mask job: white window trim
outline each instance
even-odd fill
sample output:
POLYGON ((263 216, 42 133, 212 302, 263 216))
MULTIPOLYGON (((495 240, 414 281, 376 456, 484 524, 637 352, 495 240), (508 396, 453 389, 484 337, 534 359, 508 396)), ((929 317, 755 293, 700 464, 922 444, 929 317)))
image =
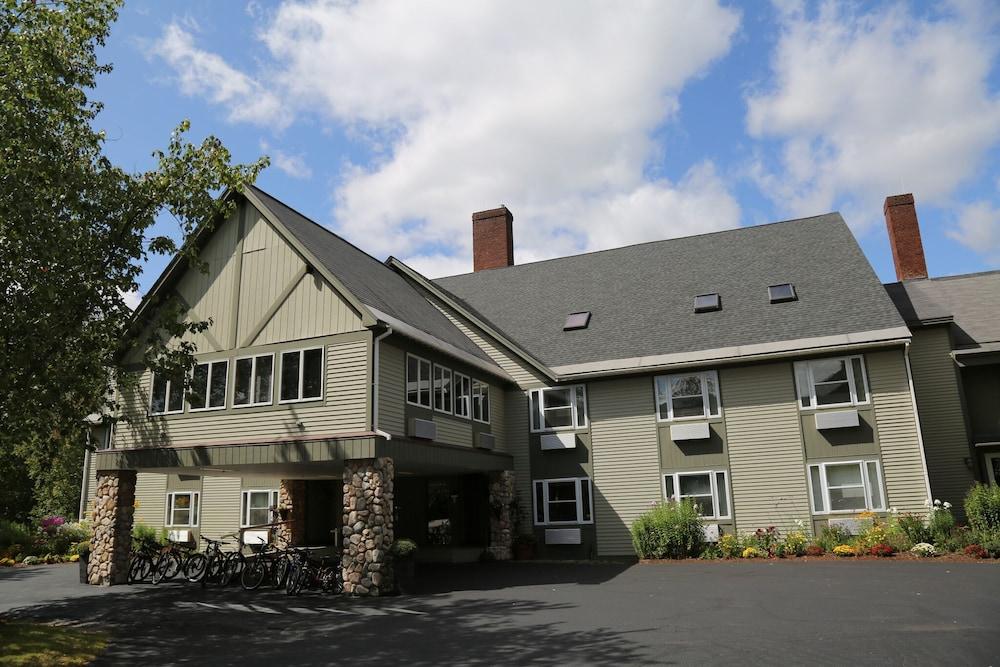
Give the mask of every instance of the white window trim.
POLYGON ((152 408, 154 395, 153 394, 156 372, 150 374, 150 393, 148 409, 149 416, 157 416, 177 414, 183 414, 186 402, 187 394, 186 388, 182 388, 181 401, 181 408, 177 410, 169 410, 169 405, 170 391, 172 387, 173 380, 168 377, 166 380, 167 384, 164 405, 165 410, 160 412, 154 412, 152 408))
POLYGON ((458 417, 468 419, 472 419, 472 377, 454 371, 453 376, 453 414, 458 417), (465 414, 458 413, 458 406, 460 403, 461 380, 468 381, 469 392, 466 398, 467 402, 465 405, 465 414))
POLYGON ((200 492, 196 491, 173 491, 167 493, 166 504, 166 513, 164 527, 180 527, 189 528, 198 527, 201 511, 200 492), (184 524, 178 524, 172 523, 173 517, 174 501, 175 497, 181 495, 188 495, 192 496, 192 505, 188 512, 191 517, 191 522, 184 524))
POLYGON ((223 410, 228 407, 229 395, 230 365, 231 366, 230 360, 228 358, 206 361, 198 361, 196 365, 208 364, 209 368, 206 387, 206 393, 205 397, 206 403, 210 403, 210 397, 213 375, 214 377, 214 365, 221 363, 226 362, 226 383, 224 391, 224 402, 222 406, 209 406, 201 408, 192 408, 188 405, 188 412, 205 412, 223 410))
POLYGON ((797 391, 796 398, 800 411, 860 406, 869 404, 871 400, 871 393, 867 376, 867 369, 863 355, 848 355, 850 356, 828 357, 798 361, 793 365, 797 391), (811 363, 820 361, 844 361, 847 372, 847 381, 849 385, 851 400, 846 402, 831 404, 818 405, 815 388, 816 384, 811 363), (861 366, 861 372, 866 398, 863 402, 858 400, 853 368, 853 359, 859 359, 861 366), (802 369, 808 383, 809 406, 803 406, 801 400, 803 389, 799 384, 801 380, 802 369))
POLYGON ((428 409, 433 410, 433 363, 427 359, 411 353, 407 353, 405 362, 404 373, 404 395, 407 404, 428 409), (408 376, 409 362, 410 357, 418 361, 417 396, 417 402, 409 401, 409 378, 408 376), (428 394, 429 398, 429 403, 425 405, 419 402, 420 392, 420 378, 419 376, 420 362, 428 364, 428 382, 429 390, 428 394))
POLYGON ((812 461, 807 464, 806 474, 809 487, 810 504, 813 514, 819 515, 842 514, 856 514, 867 511, 886 511, 887 501, 880 461, 876 458, 869 458, 865 459, 820 461, 812 461), (829 488, 826 471, 826 466, 847 465, 854 464, 860 467, 862 474, 862 480, 866 508, 860 509, 832 510, 829 494, 829 488), (814 466, 820 468, 820 478, 821 490, 827 509, 819 511, 815 506, 815 498, 811 470, 814 466), (882 507, 873 507, 871 495, 871 483, 869 478, 868 463, 875 463, 877 478, 876 482, 879 490, 882 503, 882 507))
POLYGON ((279 404, 303 403, 308 402, 323 401, 325 393, 325 346, 315 346, 311 347, 289 350, 284 350, 279 352, 283 367, 284 359, 284 355, 298 352, 299 356, 298 398, 292 399, 281 399, 281 385, 283 374, 282 372, 275 373, 273 364, 272 367, 272 394, 274 389, 275 383, 273 377, 278 376, 278 388, 279 404), (320 396, 303 398, 304 379, 305 375, 304 362, 304 356, 305 352, 319 349, 321 353, 320 360, 320 370, 321 374, 320 383, 320 396))
POLYGON ((661 492, 664 499, 668 501, 680 501, 680 489, 679 478, 683 476, 708 475, 710 479, 714 514, 710 516, 706 515, 701 515, 703 519, 720 520, 728 520, 732 518, 732 499, 729 489, 729 475, 727 470, 721 469, 712 470, 680 471, 663 473, 661 477, 661 492), (719 514, 719 491, 717 481, 717 474, 723 474, 725 481, 725 486, 722 490, 725 494, 728 513, 724 515, 719 514), (666 481, 668 477, 672 478, 673 487, 675 492, 674 496, 667 496, 666 481))
MULTIPOLYGON (((564 385, 534 389, 528 392, 529 408, 529 427, 531 433, 543 433, 561 431, 573 431, 586 429, 589 424, 589 418, 587 388, 585 384, 574 384, 572 385, 564 385), (553 390, 570 390, 570 407, 573 421, 572 425, 557 427, 543 427, 544 422, 543 393, 553 390), (583 388, 583 422, 579 423, 578 417, 579 413, 577 398, 578 394, 577 388, 583 388), (537 420, 539 427, 535 428, 533 424, 537 420)), ((563 407, 555 409, 566 409, 563 407)))
POLYGON ((232 408, 245 408, 272 405, 274 396, 276 371, 274 359, 274 352, 270 353, 258 354, 238 357, 233 360, 233 387, 232 408), (271 357, 271 383, 269 396, 267 402, 253 402, 256 395, 256 371, 257 359, 264 357, 271 357), (250 402, 241 404, 237 404, 235 400, 237 364, 244 359, 252 359, 250 378, 250 390, 249 392, 250 402))
POLYGON ((657 422, 667 422, 701 420, 721 418, 722 410, 721 389, 719 383, 717 371, 686 373, 678 373, 654 377, 654 389, 656 402, 655 409, 657 422), (673 417, 673 398, 670 390, 672 378, 686 377, 696 375, 701 379, 703 406, 703 414, 685 417, 673 417), (667 393, 666 399, 668 414, 666 418, 661 418, 659 407, 661 402, 660 389, 660 379, 665 380, 667 393), (717 412, 713 414, 708 399, 707 384, 710 377, 714 382, 716 393, 717 412))
POLYGON ((431 404, 434 411, 449 415, 454 414, 455 393, 454 388, 454 378, 455 374, 453 370, 441 364, 433 363, 431 373, 431 404), (437 379, 435 374, 438 369, 447 374, 450 379, 450 384, 451 400, 442 408, 437 408, 437 388, 436 383, 437 379))
POLYGON ((242 491, 241 502, 241 515, 240 524, 241 528, 246 528, 256 524, 249 524, 250 505, 249 500, 250 494, 257 493, 268 493, 271 504, 268 508, 278 506, 278 489, 246 489, 242 491))
POLYGON ((532 481, 533 515, 534 525, 544 526, 549 525, 588 525, 594 523, 593 498, 593 486, 589 477, 576 477, 574 478, 560 478, 536 480, 532 481), (569 521, 549 521, 549 496, 548 487, 550 483, 576 482, 576 515, 579 520, 569 521), (583 507, 581 485, 585 482, 589 485, 589 520, 582 520, 583 514, 583 507), (543 511, 544 521, 538 522, 537 491, 537 484, 542 484, 543 492, 543 511))
POLYGON ((486 382, 472 378, 470 381, 470 415, 472 420, 476 422, 489 425, 492 415, 491 396, 490 385, 486 382), (486 409, 487 419, 480 419, 475 417, 475 407, 476 387, 477 383, 480 387, 485 387, 486 409))

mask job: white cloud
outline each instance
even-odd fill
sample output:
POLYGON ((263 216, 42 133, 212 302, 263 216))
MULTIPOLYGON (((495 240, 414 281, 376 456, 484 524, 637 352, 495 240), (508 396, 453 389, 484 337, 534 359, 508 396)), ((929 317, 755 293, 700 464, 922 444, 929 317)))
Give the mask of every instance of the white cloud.
POLYGON ((996 208, 989 201, 977 201, 960 208, 956 227, 946 231, 948 236, 958 241, 967 247, 983 255, 993 262, 1000 262, 1000 208, 996 208))
POLYGON ((261 150, 268 154, 271 159, 271 164, 290 177, 302 180, 307 180, 311 178, 313 174, 312 170, 306 162, 304 156, 297 154, 289 154, 276 147, 270 146, 267 142, 262 140, 260 143, 261 150))
POLYGON ((134 289, 126 292, 120 291, 119 292, 126 306, 132 310, 136 310, 142 299, 142 295, 138 290, 134 289))
POLYGON ((852 213, 851 222, 862 227, 879 219, 885 195, 914 191, 918 202, 946 204, 955 190, 981 168, 984 155, 1000 138, 1000 98, 986 83, 997 54, 996 17, 972 2, 935 8, 933 18, 914 16, 905 5, 896 4, 867 13, 854 13, 855 5, 824 3, 814 17, 807 16, 799 3, 789 2, 779 7, 781 34, 773 59, 773 88, 748 96, 747 127, 753 137, 777 139, 781 148, 773 160, 762 159, 753 165, 752 173, 765 192, 781 207, 794 214, 816 214, 838 206, 852 213))
MULTIPOLYGON (((699 165, 676 183, 646 178, 644 171, 657 149, 651 133, 676 113, 681 89, 727 52, 740 20, 737 12, 710 2, 686 3, 649 2, 640 7, 601 2, 465 3, 388 0, 350 4, 320 1, 284 2, 259 33, 271 56, 269 88, 281 87, 281 98, 289 107, 333 120, 380 148, 373 163, 346 167, 335 195, 337 228, 375 254, 396 254, 433 274, 456 272, 455 258, 471 256, 471 212, 505 203, 515 212, 517 261, 733 226, 739 223, 739 208, 710 162, 699 165)), ((240 96, 215 96, 217 101, 235 111, 240 96)))

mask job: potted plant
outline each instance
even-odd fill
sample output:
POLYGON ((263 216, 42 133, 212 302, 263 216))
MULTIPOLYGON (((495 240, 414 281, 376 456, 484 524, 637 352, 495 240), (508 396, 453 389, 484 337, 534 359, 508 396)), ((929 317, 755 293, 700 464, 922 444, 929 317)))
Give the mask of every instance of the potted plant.
POLYGON ((515 538, 513 544, 513 555, 516 560, 529 560, 534 559, 535 555, 537 541, 534 535, 529 533, 521 533, 515 538))
POLYGON ((415 577, 415 563, 418 546, 412 539, 402 538, 394 541, 389 550, 393 560, 395 580, 397 591, 404 594, 411 590, 415 577))
POLYGON ((88 566, 91 549, 91 545, 89 541, 84 541, 77 544, 75 549, 76 553, 79 557, 78 563, 79 567, 79 571, 80 583, 85 584, 89 583, 88 576, 88 566))

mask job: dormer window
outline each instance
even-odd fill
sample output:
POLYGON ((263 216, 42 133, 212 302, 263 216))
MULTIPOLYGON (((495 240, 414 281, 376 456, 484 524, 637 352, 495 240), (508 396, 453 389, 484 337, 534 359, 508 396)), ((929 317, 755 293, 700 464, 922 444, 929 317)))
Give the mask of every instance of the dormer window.
POLYGON ((721 301, 718 293, 712 293, 695 296, 694 300, 694 312, 698 313, 716 311, 721 309, 721 301))
POLYGON ((582 311, 569 314, 566 318, 564 326, 564 331, 584 329, 588 327, 591 316, 591 311, 582 311))
POLYGON ((791 283, 775 284, 768 287, 768 292, 770 303, 779 303, 793 301, 797 301, 797 295, 794 287, 791 283))

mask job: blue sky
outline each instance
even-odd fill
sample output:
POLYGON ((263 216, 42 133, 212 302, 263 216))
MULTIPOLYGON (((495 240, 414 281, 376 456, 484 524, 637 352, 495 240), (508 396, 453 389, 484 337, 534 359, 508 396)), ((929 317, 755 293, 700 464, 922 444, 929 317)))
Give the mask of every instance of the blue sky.
MULTIPOLYGON (((515 260, 525 261, 840 210, 882 279, 895 279, 880 208, 885 195, 914 192, 932 276, 1000 268, 1000 7, 993 2, 917 3, 639 3, 365 2, 354 4, 302 1, 155 2, 132 0, 123 10, 102 57, 116 66, 99 84, 95 96, 107 105, 98 122, 108 133, 107 153, 124 168, 141 170, 183 117, 191 119, 194 137, 217 134, 242 162, 267 153, 273 162, 257 184, 381 258, 394 254, 434 277, 471 270, 471 212, 505 203, 515 214, 515 260)), ((145 269, 139 291, 147 290, 168 259, 154 257, 145 269)), ((165 218, 157 231, 175 232, 165 218)))

